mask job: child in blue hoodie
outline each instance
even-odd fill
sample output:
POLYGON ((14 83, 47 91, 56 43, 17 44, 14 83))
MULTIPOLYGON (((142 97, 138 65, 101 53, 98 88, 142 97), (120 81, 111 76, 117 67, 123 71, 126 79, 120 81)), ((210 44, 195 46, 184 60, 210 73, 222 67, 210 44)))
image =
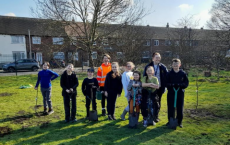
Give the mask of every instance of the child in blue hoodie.
POLYGON ((49 62, 44 62, 42 66, 43 66, 43 70, 38 73, 38 77, 36 85, 34 89, 37 90, 40 82, 41 86, 41 90, 43 97, 44 113, 45 114, 49 113, 47 114, 49 115, 53 113, 54 113, 52 106, 51 97, 51 81, 55 79, 59 76, 58 74, 50 70, 49 71, 49 66, 50 66, 49 62), (49 108, 48 113, 47 111, 47 103, 49 108))

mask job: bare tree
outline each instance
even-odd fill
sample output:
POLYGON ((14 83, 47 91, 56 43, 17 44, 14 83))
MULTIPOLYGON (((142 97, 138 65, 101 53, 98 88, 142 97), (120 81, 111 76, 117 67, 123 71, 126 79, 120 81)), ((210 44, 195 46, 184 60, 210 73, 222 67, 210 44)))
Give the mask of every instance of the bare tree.
POLYGON ((197 29, 196 28, 198 25, 198 21, 193 20, 193 16, 187 16, 178 20, 177 24, 175 26, 179 28, 168 28, 168 40, 165 41, 165 45, 170 46, 170 48, 173 53, 173 54, 174 57, 178 57, 182 60, 184 69, 189 67, 191 63, 195 63, 194 62, 190 60, 194 60, 193 57, 194 57, 193 52, 196 51, 197 46, 198 48, 199 33, 197 29))
POLYGON ((68 36, 71 40, 76 41, 81 45, 81 49, 88 53, 89 58, 90 66, 94 66, 93 60, 91 56, 92 52, 92 49, 97 49, 101 50, 103 48, 99 46, 97 47, 93 47, 93 43, 96 41, 102 42, 104 38, 105 38, 112 33, 127 23, 132 24, 137 21, 143 18, 146 14, 140 1, 124 0, 36 0, 37 4, 37 9, 32 9, 32 11, 37 17, 42 18, 55 20, 59 20, 65 28, 68 36), (114 25, 113 29, 107 29, 108 24, 118 24, 114 25))
POLYGON ((215 2, 212 7, 211 11, 210 11, 212 16, 210 21, 207 23, 209 28, 210 28, 215 31, 213 37, 215 37, 215 40, 213 44, 212 45, 212 49, 211 54, 212 62, 215 66, 218 76, 218 81, 219 79, 219 69, 222 64, 223 66, 223 64, 225 60, 224 59, 228 50, 230 50, 230 1, 228 0, 215 0, 215 2))

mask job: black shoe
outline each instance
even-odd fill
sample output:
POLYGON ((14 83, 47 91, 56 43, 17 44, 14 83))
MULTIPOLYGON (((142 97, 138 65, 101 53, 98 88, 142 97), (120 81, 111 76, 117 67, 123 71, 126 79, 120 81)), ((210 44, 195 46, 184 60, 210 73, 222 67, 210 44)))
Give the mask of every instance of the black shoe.
POLYGON ((112 119, 115 120, 116 120, 116 119, 114 115, 112 115, 112 119))
POLYGON ((102 116, 106 116, 106 110, 104 109, 102 109, 102 116))
POLYGON ((48 112, 48 115, 52 114, 53 112, 54 114, 54 111, 50 109, 48 112))
POLYGON ((182 128, 183 128, 183 125, 182 124, 178 124, 179 127, 182 128))
POLYGON ((68 123, 69 123, 69 120, 66 120, 63 122, 68 123))
POLYGON ((71 119, 71 123, 77 122, 77 119, 73 119, 72 121, 71 119))
POLYGON ((168 123, 167 121, 166 126, 169 126, 169 122, 168 123))
POLYGON ((110 115, 108 115, 108 120, 113 120, 112 116, 110 115))
POLYGON ((161 120, 158 118, 157 118, 153 121, 157 123, 161 120))

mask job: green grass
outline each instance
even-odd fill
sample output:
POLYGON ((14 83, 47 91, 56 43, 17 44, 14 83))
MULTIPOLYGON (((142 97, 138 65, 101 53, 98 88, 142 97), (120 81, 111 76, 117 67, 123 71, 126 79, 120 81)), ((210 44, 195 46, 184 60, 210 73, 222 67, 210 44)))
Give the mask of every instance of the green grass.
MULTIPOLYGON (((174 130, 168 129, 165 125, 167 122, 166 92, 162 99, 162 107, 160 113, 160 117, 161 121, 155 126, 151 126, 144 128, 141 122, 143 117, 140 117, 140 123, 137 129, 127 129, 128 120, 122 121, 118 119, 123 110, 127 104, 124 94, 117 100, 116 109, 116 116, 118 120, 114 121, 108 121, 106 117, 100 116, 98 122, 91 122, 84 120, 86 114, 85 103, 85 99, 81 91, 81 85, 78 87, 77 108, 77 123, 67 124, 63 123, 64 117, 64 111, 63 98, 61 95, 60 79, 57 79, 52 82, 52 102, 55 113, 48 116, 36 116, 34 108, 35 104, 36 91, 33 89, 19 89, 20 85, 32 84, 34 85, 36 81, 36 75, 18 76, 4 77, 0 77, 0 105, 0 127, 6 127, 11 129, 10 133, 3 135, 1 132, 0 144, 15 144, 19 145, 28 144, 57 144, 61 145, 68 144, 110 144, 114 143, 121 144, 183 144, 230 144, 230 87, 230 83, 223 78, 217 83, 204 82, 200 88, 199 106, 196 114, 194 111, 196 104, 195 79, 189 75, 190 84, 185 93, 184 116, 183 124, 185 128, 174 130), (7 92, 9 94, 2 95, 7 92)), ((101 106, 100 101, 97 101, 98 114, 101 114, 101 106)), ((39 91, 38 101, 38 105, 42 105, 42 97, 39 91)), ((85 75, 79 75, 79 83, 81 84, 83 79, 85 75)), ((224 72, 222 73, 229 76, 229 72, 224 72)), ((37 110, 42 111, 43 107, 42 107, 37 110)))

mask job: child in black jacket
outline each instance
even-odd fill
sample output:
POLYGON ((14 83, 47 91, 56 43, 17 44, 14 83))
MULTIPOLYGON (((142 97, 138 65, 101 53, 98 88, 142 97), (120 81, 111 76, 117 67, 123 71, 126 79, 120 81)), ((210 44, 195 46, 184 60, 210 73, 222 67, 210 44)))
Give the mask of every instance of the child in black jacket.
POLYGON ((119 71, 119 66, 117 62, 113 62, 112 65, 112 71, 111 71, 106 75, 105 86, 104 85, 105 96, 107 97, 107 101, 108 119, 111 120, 116 120, 115 115, 114 117, 115 107, 117 96, 120 97, 122 90, 122 86, 121 75, 119 71))
POLYGON ((68 121, 75 122, 77 121, 76 116, 76 98, 77 92, 76 88, 78 87, 79 83, 78 84, 78 79, 74 71, 73 70, 73 66, 74 65, 70 64, 67 66, 67 70, 65 70, 61 76, 60 84, 63 90, 62 91, 62 95, 64 100, 65 118, 65 122, 70 122, 68 121), (70 99, 72 103, 71 116, 70 114, 70 99))
POLYGON ((99 88, 98 82, 96 78, 93 77, 94 69, 92 68, 87 70, 88 77, 84 79, 83 83, 82 84, 82 91, 84 95, 85 97, 86 95, 86 106, 87 114, 86 119, 89 119, 90 104, 92 100, 93 110, 97 111, 95 110, 97 110, 96 101, 96 92, 97 88, 99 88))
MULTIPOLYGON (((181 128, 183 127, 182 123, 183 115, 184 97, 185 88, 187 88, 189 84, 188 78, 185 72, 184 71, 179 69, 179 68, 181 65, 181 61, 178 59, 173 59, 172 62, 172 69, 167 75, 167 86, 168 92, 167 97, 168 115, 168 119, 169 121, 171 117, 174 118, 175 111, 174 106, 175 93, 177 90, 177 100, 176 102, 177 114, 176 118, 178 119, 178 124, 181 128)), ((165 124, 168 125, 169 125, 169 123, 165 124)))

